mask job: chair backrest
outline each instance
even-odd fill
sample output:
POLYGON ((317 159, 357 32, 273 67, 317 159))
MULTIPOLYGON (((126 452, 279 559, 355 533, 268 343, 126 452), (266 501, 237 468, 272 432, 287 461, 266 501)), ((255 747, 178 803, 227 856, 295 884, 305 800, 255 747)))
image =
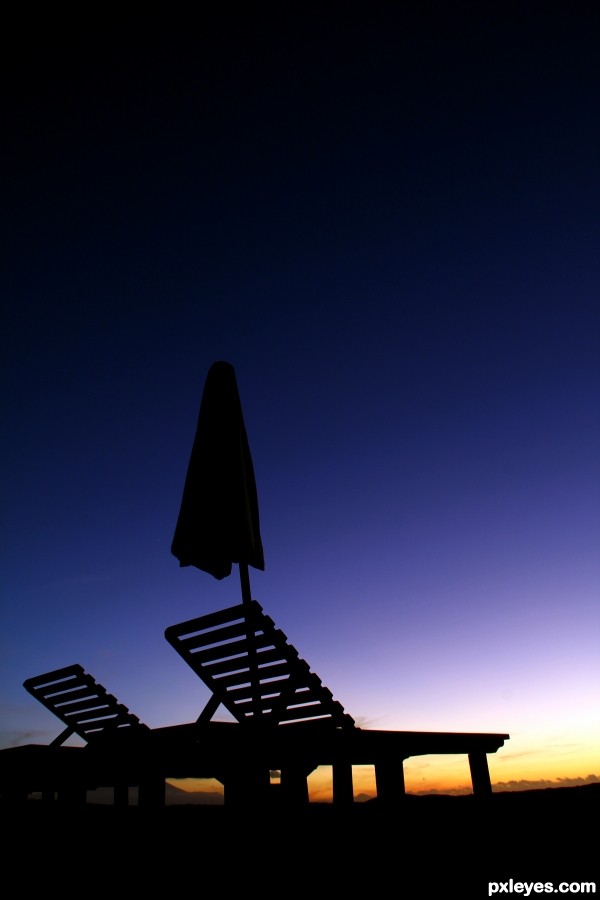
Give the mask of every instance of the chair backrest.
POLYGON ((89 742, 105 739, 117 733, 137 731, 148 728, 112 695, 79 665, 75 664, 28 679, 23 683, 26 690, 62 721, 67 726, 66 730, 53 741, 52 745, 60 744, 74 733, 89 742))
POLYGON ((354 721, 306 663, 255 600, 203 616, 169 627, 164 634, 168 641, 214 694, 199 717, 199 722, 209 720, 221 703, 240 723, 251 722, 272 725, 301 723, 329 724, 335 727, 354 727, 354 721))

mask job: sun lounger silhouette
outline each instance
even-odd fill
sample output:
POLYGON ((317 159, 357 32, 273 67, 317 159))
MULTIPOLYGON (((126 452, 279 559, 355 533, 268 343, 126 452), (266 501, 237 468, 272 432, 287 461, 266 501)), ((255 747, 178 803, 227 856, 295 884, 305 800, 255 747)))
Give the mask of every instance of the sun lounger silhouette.
POLYGON ((77 664, 27 679, 24 683, 25 689, 63 722, 67 727, 49 746, 61 746, 71 735, 76 734, 87 742, 114 736, 117 729, 120 734, 138 729, 148 729, 140 721, 138 717, 134 715, 78 664, 77 664))
POLYGON ((0 792, 5 796, 17 796, 39 791, 48 799, 58 799, 73 802, 84 802, 88 791, 100 786, 112 786, 116 805, 128 804, 128 786, 138 784, 140 803, 153 805, 164 791, 161 780, 144 767, 144 748, 151 733, 150 729, 144 724, 77 663, 27 679, 24 683, 26 690, 67 726, 49 745, 29 745, 2 750, 0 758, 0 792), (85 742, 85 746, 65 746, 65 742, 75 734, 85 742))
POLYGON ((469 757, 473 791, 480 796, 492 793, 486 754, 496 752, 509 735, 487 734, 381 731, 357 728, 353 719, 322 683, 255 600, 168 627, 164 636, 213 693, 197 720, 198 727, 210 725, 218 708, 223 704, 239 725, 231 737, 237 752, 225 754, 219 776, 233 802, 265 799, 270 769, 280 771, 284 796, 291 802, 308 801, 306 776, 319 765, 332 765, 334 804, 345 805, 353 802, 352 765, 374 765, 379 800, 394 803, 405 795, 403 760, 414 755, 458 753, 469 757))
POLYGON ((128 787, 139 787, 139 805, 156 806, 164 803, 166 778, 216 778, 224 784, 225 804, 239 807, 274 802, 295 807, 309 803, 307 777, 319 766, 332 766, 333 805, 346 806, 353 802, 352 766, 374 766, 378 802, 394 805, 405 797, 403 761, 410 756, 436 754, 468 755, 474 793, 482 797, 492 792, 486 755, 498 751, 508 734, 388 731, 359 728, 255 600, 212 613, 166 628, 166 639, 212 692, 196 722, 150 729, 77 664, 27 679, 24 684, 27 691, 62 721, 65 728, 48 746, 30 745, 0 750, 0 795, 20 798, 39 790, 48 798, 84 802, 87 791, 100 786, 113 787, 115 806, 128 803, 128 787), (231 715, 233 722, 212 720, 221 704, 231 715), (74 734, 86 742, 82 748, 64 744, 74 734), (270 783, 273 770, 281 776, 270 783))
POLYGON ((221 703, 241 724, 273 725, 311 722, 338 727, 354 727, 354 721, 289 642, 286 636, 263 611, 256 600, 193 619, 167 629, 165 635, 168 641, 212 691, 212 696, 198 719, 199 723, 210 721, 221 703))

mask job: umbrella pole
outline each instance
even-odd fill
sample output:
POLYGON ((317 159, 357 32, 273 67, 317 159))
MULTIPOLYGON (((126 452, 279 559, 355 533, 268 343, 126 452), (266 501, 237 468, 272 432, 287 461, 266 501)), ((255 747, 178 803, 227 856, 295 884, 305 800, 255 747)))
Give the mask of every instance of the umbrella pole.
POLYGON ((246 562, 240 562, 239 565, 240 580, 242 597, 244 604, 251 604, 251 593, 248 566, 246 562))
MULTIPOLYGON (((248 645, 248 659, 250 679, 254 712, 254 717, 257 721, 262 714, 260 703, 260 686, 258 672, 257 656, 254 641, 255 637, 253 628, 246 614, 246 634, 248 645)), ((248 568, 247 563, 239 561, 239 567, 241 588, 243 603, 246 607, 248 611, 251 603, 251 592, 248 568)))

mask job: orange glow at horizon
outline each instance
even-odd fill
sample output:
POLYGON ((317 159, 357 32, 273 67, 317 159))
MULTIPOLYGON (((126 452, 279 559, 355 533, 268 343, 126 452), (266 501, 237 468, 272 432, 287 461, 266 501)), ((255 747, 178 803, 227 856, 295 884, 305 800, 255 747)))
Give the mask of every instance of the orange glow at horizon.
MULTIPOLYGON (((522 757, 501 760, 488 757, 493 790, 512 790, 567 786, 571 786, 600 780, 599 760, 590 756, 586 761, 578 758, 578 765, 557 775, 557 767, 543 758, 525 765, 522 757)), ((445 793, 467 794, 472 792, 470 771, 467 758, 460 756, 433 756, 413 757, 405 761, 404 766, 406 792, 414 794, 434 792, 445 793)), ((320 766, 308 776, 309 798, 311 802, 332 802, 332 770, 331 766, 320 766)), ((365 799, 377 796, 374 766, 353 766, 354 799, 365 799)), ((223 793, 223 786, 215 779, 190 779, 181 780, 171 779, 167 780, 183 791, 223 793)))
MULTIPOLYGON (((530 729, 524 718, 499 752, 487 756, 493 791, 569 786, 600 780, 600 725, 594 722, 567 721, 562 723, 560 728, 550 720, 530 729), (573 734, 578 734, 578 739, 574 741, 573 734)), ((410 757, 404 761, 405 790, 412 794, 433 792, 462 794, 472 792, 470 769, 467 756, 449 754, 410 757)), ((307 777, 310 802, 332 802, 332 771, 331 766, 320 766, 307 777)), ((373 765, 353 766, 354 797, 375 797, 377 792, 373 765)), ((183 791, 203 791, 223 793, 223 786, 214 779, 201 780, 188 779, 181 781, 169 780, 183 791)))

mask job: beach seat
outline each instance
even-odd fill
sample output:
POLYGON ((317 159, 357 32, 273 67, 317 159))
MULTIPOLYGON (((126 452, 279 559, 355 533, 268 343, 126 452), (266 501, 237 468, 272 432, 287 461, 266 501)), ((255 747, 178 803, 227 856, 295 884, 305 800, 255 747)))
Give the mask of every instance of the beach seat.
POLYGON ((224 786, 226 803, 241 804, 264 802, 274 785, 270 785, 269 772, 275 768, 280 772, 281 793, 286 802, 308 803, 307 775, 318 766, 318 735, 325 731, 354 730, 355 722, 290 643, 285 635, 264 612, 258 602, 250 601, 169 627, 165 633, 167 640, 213 693, 197 720, 198 728, 210 727, 212 718, 222 704, 241 727, 241 732, 231 731, 231 738, 244 753, 223 755, 224 763, 217 776, 224 786), (281 739, 292 732, 292 743, 281 739))
POLYGON ((67 728, 48 746, 61 746, 71 735, 76 734, 87 742, 110 739, 117 731, 121 734, 128 731, 148 728, 143 723, 79 665, 79 663, 27 679, 24 683, 25 689, 65 724, 67 728))
POLYGON ((127 805, 130 785, 139 786, 139 804, 160 805, 164 800, 164 779, 157 778, 145 759, 151 730, 144 724, 77 663, 27 679, 23 684, 27 691, 67 727, 48 745, 28 745, 1 750, 0 787, 3 795, 28 794, 39 790, 46 800, 67 800, 71 802, 85 802, 88 790, 106 786, 114 788, 115 805, 127 805), (85 740, 85 746, 63 746, 73 734, 85 740))
POLYGON ((289 642, 286 636, 263 611, 258 601, 250 601, 169 627, 165 633, 167 640, 212 691, 212 695, 199 717, 198 723, 210 721, 221 703, 240 724, 258 724, 268 726, 312 723, 340 728, 354 728, 354 720, 333 697, 331 692, 289 642))
POLYGON ((353 802, 352 766, 374 766, 378 799, 394 805, 405 796, 403 761, 412 755, 457 754, 468 756, 474 793, 483 796, 492 793, 486 754, 495 753, 509 736, 504 734, 385 731, 358 728, 353 719, 336 700, 256 601, 247 602, 169 627, 164 634, 171 645, 210 689, 211 695, 196 723, 208 735, 214 715, 222 704, 233 717, 240 728, 231 727, 229 740, 223 740, 220 747, 224 762, 218 777, 224 785, 226 802, 264 802, 269 770, 277 769, 281 774, 282 797, 295 802, 308 800, 307 775, 319 765, 332 766, 333 802, 343 806, 353 802))

